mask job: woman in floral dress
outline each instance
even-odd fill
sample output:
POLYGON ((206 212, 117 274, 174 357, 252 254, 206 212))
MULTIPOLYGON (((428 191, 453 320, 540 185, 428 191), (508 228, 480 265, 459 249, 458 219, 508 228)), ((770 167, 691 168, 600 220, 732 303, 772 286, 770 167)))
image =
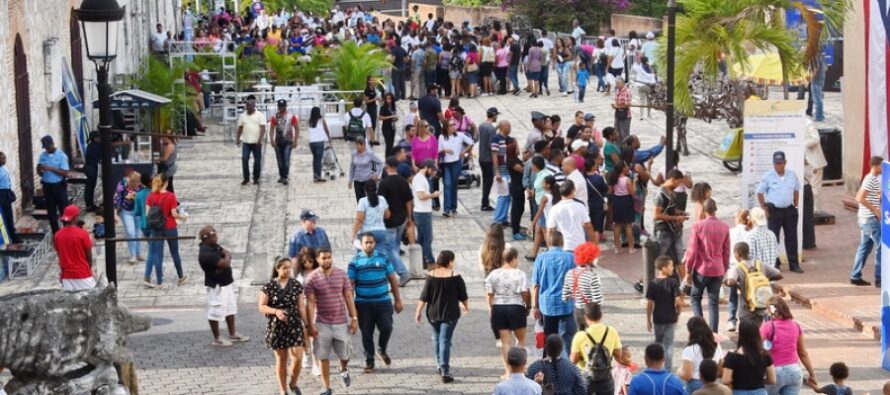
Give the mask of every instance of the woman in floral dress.
POLYGON ((271 280, 261 288, 258 301, 259 311, 267 316, 268 320, 265 340, 266 346, 273 350, 276 361, 276 373, 280 394, 288 394, 288 389, 297 394, 301 394, 297 384, 302 365, 304 338, 305 307, 303 297, 303 287, 292 275, 291 260, 287 257, 277 259, 273 271, 271 280), (290 383, 287 382, 287 365, 289 357, 292 361, 290 383))

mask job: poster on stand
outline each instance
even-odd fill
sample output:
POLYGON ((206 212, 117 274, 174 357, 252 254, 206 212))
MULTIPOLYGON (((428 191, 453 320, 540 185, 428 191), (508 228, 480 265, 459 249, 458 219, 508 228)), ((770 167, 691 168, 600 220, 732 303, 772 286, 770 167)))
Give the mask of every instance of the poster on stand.
MULTIPOLYGON (((744 119, 741 198, 741 207, 748 209, 759 206, 757 195, 757 188, 766 173, 773 170, 772 155, 778 151, 784 152, 786 159, 786 171, 792 171, 797 177, 801 186, 799 204, 802 208, 804 177, 804 143, 807 126, 807 121, 805 113, 806 101, 790 100, 748 100, 745 104, 744 119)), ((798 237, 798 251, 802 251, 802 215, 799 215, 797 231, 798 237)), ((780 252, 784 251, 784 240, 779 243, 780 252)))
MULTIPOLYGON (((890 371, 890 281, 890 264, 886 264, 881 266, 881 320, 882 324, 881 329, 881 366, 886 370, 890 371)), ((885 161, 882 165, 881 212, 881 246, 880 253, 882 262, 889 262, 890 256, 890 162, 885 161)))

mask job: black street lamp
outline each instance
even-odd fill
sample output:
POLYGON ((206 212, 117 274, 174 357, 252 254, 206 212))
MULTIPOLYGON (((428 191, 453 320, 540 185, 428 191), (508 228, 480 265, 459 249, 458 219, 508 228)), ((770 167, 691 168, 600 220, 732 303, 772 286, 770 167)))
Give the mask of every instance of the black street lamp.
POLYGON ((117 286, 115 236, 113 198, 115 185, 111 177, 112 140, 111 129, 112 118, 110 104, 111 87, 108 81, 108 65, 115 58, 118 44, 118 25, 124 16, 125 10, 119 6, 116 0, 83 0, 79 9, 75 13, 82 26, 87 57, 95 63, 97 71, 97 82, 99 110, 99 129, 102 148, 102 170, 103 216, 110 226, 106 226, 105 235, 109 240, 105 242, 106 275, 109 282, 117 286))
POLYGON ((665 169, 671 169, 676 165, 673 161, 674 143, 674 95, 675 73, 675 55, 676 17, 677 5, 675 0, 668 0, 667 17, 668 21, 666 46, 667 64, 666 88, 667 92, 665 112, 666 110, 666 150, 665 161, 666 165, 665 169))

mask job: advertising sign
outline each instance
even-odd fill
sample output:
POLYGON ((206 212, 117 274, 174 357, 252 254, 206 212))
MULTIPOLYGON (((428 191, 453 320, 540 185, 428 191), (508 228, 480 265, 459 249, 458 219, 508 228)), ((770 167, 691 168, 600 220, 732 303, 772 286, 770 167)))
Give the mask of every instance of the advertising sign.
MULTIPOLYGON (((881 320, 882 324, 881 335, 881 366, 886 370, 890 371, 890 331, 890 298, 890 264, 883 264, 881 270, 881 320)), ((890 259, 890 162, 885 161, 882 165, 881 212, 881 247, 880 252, 882 262, 890 262, 885 259, 890 259)))

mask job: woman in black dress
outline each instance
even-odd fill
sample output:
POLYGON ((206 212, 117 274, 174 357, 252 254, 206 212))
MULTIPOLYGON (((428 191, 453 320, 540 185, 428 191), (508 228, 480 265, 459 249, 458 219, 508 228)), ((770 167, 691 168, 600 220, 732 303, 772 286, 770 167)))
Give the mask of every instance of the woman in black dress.
POLYGON ((372 76, 368 76, 366 83, 367 84, 363 94, 366 111, 370 117, 371 121, 371 133, 368 137, 369 144, 372 146, 379 145, 376 136, 378 111, 377 104, 378 99, 375 85, 375 81, 372 76))
POLYGON ((379 112, 379 118, 382 122, 381 130, 385 141, 385 147, 384 156, 387 157, 391 155, 395 143, 396 125, 398 118, 395 102, 395 96, 391 93, 386 93, 384 96, 384 100, 379 112))
POLYGON ((278 258, 273 270, 271 280, 260 289, 258 305, 260 313, 266 315, 268 319, 265 341, 267 347, 273 350, 276 361, 276 374, 281 394, 288 394, 288 388, 295 393, 301 394, 297 384, 301 369, 304 340, 305 307, 303 297, 303 287, 297 280, 292 277, 292 264, 290 258, 278 258), (287 383, 287 364, 290 355, 292 362, 290 384, 287 383))

